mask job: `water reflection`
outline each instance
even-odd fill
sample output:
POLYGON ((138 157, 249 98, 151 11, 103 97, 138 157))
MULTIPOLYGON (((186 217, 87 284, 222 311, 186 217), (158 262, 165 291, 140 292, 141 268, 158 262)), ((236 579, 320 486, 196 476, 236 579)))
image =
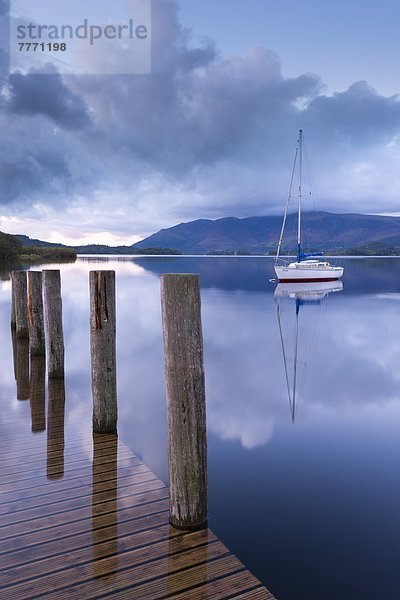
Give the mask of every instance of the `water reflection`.
POLYGON ((46 360, 44 356, 31 356, 30 390, 31 422, 32 433, 43 432, 46 428, 45 399, 46 360))
POLYGON ((25 339, 17 338, 15 332, 12 332, 13 348, 14 371, 17 387, 17 400, 29 400, 30 394, 29 359, 29 340, 25 339))
MULTIPOLYGON (((137 258, 114 262, 113 258, 101 265, 118 271, 118 379, 120 406, 119 437, 166 482, 166 421, 158 273, 195 271, 201 273, 208 416, 211 526, 228 547, 280 597, 297 598, 299 589, 306 589, 310 599, 346 597, 395 598, 398 591, 396 558, 399 554, 398 508, 400 493, 396 459, 400 451, 400 339, 400 259, 353 259, 344 261, 346 270, 343 292, 308 296, 274 295, 267 259, 137 258), (289 416, 287 378, 293 387, 293 365, 297 316, 298 320, 297 391, 289 416), (286 378, 275 303, 279 303, 289 374, 286 378), (365 564, 372 561, 376 568, 366 573, 365 564), (296 427, 291 426, 291 415, 296 414, 296 427)), ((81 409, 90 396, 87 276, 92 265, 89 260, 62 267, 66 331, 66 350, 69 393, 77 402, 68 410, 76 423, 81 409)), ((92 575, 100 576, 100 544, 111 557, 111 572, 116 568, 114 541, 119 531, 115 518, 115 476, 100 459, 101 444, 94 443, 93 497, 87 496, 93 527, 86 539, 85 572, 88 587, 92 575)), ((15 395, 9 346, 3 343, 0 401, 12 410, 12 418, 24 426, 30 417, 27 405, 10 401, 15 395)), ((174 544, 167 559, 167 517, 160 511, 154 524, 154 542, 162 530, 163 554, 173 570, 174 544)), ((132 534, 139 545, 146 545, 140 520, 128 517, 120 530, 121 540, 132 534)), ((3 338, 9 335, 10 288, 8 284, 0 288, 3 338)), ((43 396, 31 403, 39 412, 31 421, 39 426, 43 396)), ((10 457, 19 442, 3 446, 10 457)), ((167 584, 172 595, 175 576, 171 573, 167 584)), ((1 430, 9 434, 7 424, 0 421, 1 430)), ((17 380, 17 351, 15 345, 14 360, 17 380)), ((112 575, 109 592, 116 581, 112 575)))
POLYGON ((63 478, 64 474, 64 446, 65 448, 64 435, 65 405, 65 382, 64 378, 50 378, 48 381, 48 417, 47 440, 47 478, 51 480, 55 480, 63 478))
POLYGON ((104 561, 100 560, 104 558, 104 550, 101 544, 104 540, 104 526, 107 525, 107 536, 108 540, 107 549, 107 577, 112 577, 116 574, 118 567, 118 536, 117 505, 118 437, 114 435, 106 435, 93 433, 92 491, 92 562, 93 576, 96 578, 104 575, 104 561), (104 489, 105 471, 108 484, 106 495, 107 499, 106 510, 103 504, 98 503, 104 489))
MULTIPOLYGON (((206 591, 201 590, 200 586, 205 584, 209 578, 212 578, 213 564, 209 562, 215 557, 215 546, 211 545, 215 539, 214 535, 206 529, 187 535, 182 535, 182 530, 177 537, 177 530, 170 526, 169 533, 168 548, 167 579, 166 584, 165 597, 173 597, 178 591, 182 589, 182 577, 185 577, 185 573, 179 570, 185 567, 191 567, 190 576, 190 580, 193 580, 200 589, 198 595, 198 599, 210 597, 206 591)), ((187 572, 186 577, 189 579, 187 572)))
MULTIPOLYGON (((298 379, 299 353, 299 317, 301 308, 305 306, 320 306, 327 298, 330 293, 343 291, 343 281, 335 281, 333 282, 288 283, 279 283, 274 291, 274 295, 276 302, 276 312, 283 358, 286 386, 288 397, 290 410, 293 424, 295 421, 296 399, 298 379), (282 306, 281 304, 283 299, 287 299, 294 300, 295 316, 293 343, 293 364, 289 366, 288 351, 283 331, 282 314, 282 306)), ((300 349, 302 359, 306 350, 300 349)))

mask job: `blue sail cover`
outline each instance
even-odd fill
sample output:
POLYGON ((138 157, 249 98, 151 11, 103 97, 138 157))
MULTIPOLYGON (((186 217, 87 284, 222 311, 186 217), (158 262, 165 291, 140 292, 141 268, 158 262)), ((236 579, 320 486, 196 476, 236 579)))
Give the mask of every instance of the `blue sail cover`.
POLYGON ((302 252, 300 243, 299 245, 298 243, 297 258, 297 262, 300 262, 309 258, 319 256, 323 256, 324 254, 323 252, 319 252, 307 253, 302 252))

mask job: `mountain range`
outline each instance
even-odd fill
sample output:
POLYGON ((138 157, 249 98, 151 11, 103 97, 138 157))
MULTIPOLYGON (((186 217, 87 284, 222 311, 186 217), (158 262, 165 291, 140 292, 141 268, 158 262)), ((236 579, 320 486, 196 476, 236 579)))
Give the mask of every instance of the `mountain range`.
MULTIPOLYGON (((173 253, 190 254, 235 253, 264 254, 273 253, 277 247, 282 221, 281 216, 260 216, 258 217, 238 218, 230 217, 214 220, 202 219, 180 224, 160 231, 133 245, 113 247, 102 245, 78 246, 73 248, 79 253, 111 253, 130 254, 155 253, 158 249, 167 254, 170 249, 173 253)), ((396 254, 400 253, 400 217, 357 214, 339 214, 324 212, 312 212, 303 214, 302 227, 303 248, 310 250, 317 249, 338 254, 353 251, 360 253, 381 253, 396 254)), ((283 245, 283 252, 294 251, 297 232, 297 215, 289 214, 287 220, 283 245)), ((18 238, 24 246, 62 247, 62 244, 56 244, 33 239, 20 235, 18 238)))
MULTIPOLYGON (((282 220, 281 216, 261 216, 245 218, 226 218, 215 220, 198 220, 177 225, 160 231, 134 245, 136 249, 155 247, 172 248, 184 254, 205 254, 215 252, 245 251, 251 254, 266 254, 276 251, 282 220)), ((312 212, 303 214, 302 225, 302 239, 304 248, 338 252, 368 246, 396 249, 400 249, 400 217, 354 214, 337 214, 325 212, 312 212)), ((297 233, 297 214, 288 214, 282 249, 289 251, 295 248, 297 233)))

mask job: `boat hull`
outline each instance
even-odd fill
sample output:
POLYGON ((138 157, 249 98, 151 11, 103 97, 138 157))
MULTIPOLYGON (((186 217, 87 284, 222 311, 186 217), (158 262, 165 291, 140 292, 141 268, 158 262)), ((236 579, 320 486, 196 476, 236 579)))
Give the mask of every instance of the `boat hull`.
POLYGON ((274 267, 276 276, 280 282, 285 283, 295 282, 299 283, 318 282, 331 282, 342 278, 344 269, 340 267, 316 268, 307 268, 279 267, 274 267))

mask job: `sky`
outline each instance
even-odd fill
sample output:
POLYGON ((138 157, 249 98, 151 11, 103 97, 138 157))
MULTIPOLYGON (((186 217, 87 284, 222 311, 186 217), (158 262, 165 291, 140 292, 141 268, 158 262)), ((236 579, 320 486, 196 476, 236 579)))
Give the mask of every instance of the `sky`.
MULTIPOLYGON (((283 213, 299 127, 303 129, 317 193, 310 208, 339 212, 359 212, 377 214, 400 214, 400 88, 398 64, 400 38, 397 31, 400 9, 390 0, 322 3, 315 0, 271 2, 267 0, 176 0, 153 0, 151 75, 60 75, 53 66, 50 74, 8 74, 6 57, 7 41, 5 18, 0 25, 0 230, 67 244, 97 243, 130 244, 162 228, 200 218, 242 217, 283 213)), ((128 61, 130 57, 114 44, 109 60, 128 61)), ((6 0, 0 0, 0 15, 6 11, 6 0)), ((83 2, 73 1, 78 14, 83 2)))

